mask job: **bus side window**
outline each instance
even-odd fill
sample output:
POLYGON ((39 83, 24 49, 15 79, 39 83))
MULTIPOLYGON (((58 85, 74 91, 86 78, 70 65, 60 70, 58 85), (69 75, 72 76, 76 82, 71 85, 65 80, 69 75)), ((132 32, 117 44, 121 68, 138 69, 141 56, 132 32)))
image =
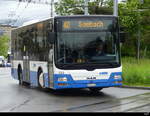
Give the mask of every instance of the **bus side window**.
POLYGON ((46 28, 46 33, 47 43, 50 35, 50 33, 51 31, 49 25, 47 25, 46 28))
POLYGON ((49 40, 48 40, 50 36, 51 31, 52 33, 52 27, 53 29, 51 21, 47 21, 49 22, 46 22, 45 33, 46 31, 46 43, 48 51, 49 58, 48 59, 50 62, 51 64, 53 60, 53 45, 49 43, 49 40))
POLYGON ((49 51, 49 59, 48 59, 50 62, 51 64, 53 60, 53 53, 52 44, 49 51))

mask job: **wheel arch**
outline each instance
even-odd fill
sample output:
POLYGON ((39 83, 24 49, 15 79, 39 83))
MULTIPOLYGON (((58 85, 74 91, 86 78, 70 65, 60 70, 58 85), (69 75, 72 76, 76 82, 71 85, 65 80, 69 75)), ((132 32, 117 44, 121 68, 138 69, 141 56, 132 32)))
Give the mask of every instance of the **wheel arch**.
POLYGON ((38 66, 37 75, 38 77, 40 73, 44 71, 43 70, 41 66, 39 68, 38 66))

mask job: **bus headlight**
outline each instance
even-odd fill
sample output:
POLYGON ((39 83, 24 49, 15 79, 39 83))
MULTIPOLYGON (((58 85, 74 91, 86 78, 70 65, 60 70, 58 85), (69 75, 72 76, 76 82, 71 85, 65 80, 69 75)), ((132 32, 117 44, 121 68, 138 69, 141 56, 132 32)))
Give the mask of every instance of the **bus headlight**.
POLYGON ((58 78, 58 81, 62 81, 67 82, 68 81, 66 77, 61 77, 63 78, 58 78))
POLYGON ((121 79, 121 75, 116 75, 115 74, 114 79, 121 79))

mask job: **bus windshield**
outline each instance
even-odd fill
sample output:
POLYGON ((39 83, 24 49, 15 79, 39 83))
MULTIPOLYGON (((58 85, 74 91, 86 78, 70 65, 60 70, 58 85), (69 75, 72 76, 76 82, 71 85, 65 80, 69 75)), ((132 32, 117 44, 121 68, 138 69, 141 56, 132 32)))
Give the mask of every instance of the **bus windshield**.
POLYGON ((118 39, 117 30, 115 30, 111 31, 107 29, 103 30, 99 30, 101 31, 96 30, 88 31, 89 30, 81 31, 65 31, 59 32, 57 33, 56 52, 56 56, 55 61, 57 65, 61 68, 67 68, 88 67, 95 66, 93 65, 104 67, 111 67, 119 65, 119 54, 118 39))

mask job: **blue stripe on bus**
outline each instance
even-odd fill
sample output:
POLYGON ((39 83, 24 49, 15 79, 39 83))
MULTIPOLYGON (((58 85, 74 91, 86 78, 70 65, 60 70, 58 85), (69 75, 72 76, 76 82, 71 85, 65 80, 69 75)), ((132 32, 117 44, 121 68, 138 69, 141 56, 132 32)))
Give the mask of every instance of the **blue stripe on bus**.
MULTIPOLYGON (((113 78, 115 74, 116 75, 122 75, 122 73, 120 72, 116 72, 111 74, 109 79, 93 80, 73 80, 72 76, 69 74, 54 74, 54 89, 58 89, 73 88, 87 88, 89 87, 88 84, 96 84, 96 85, 92 87, 107 87, 120 86, 123 84, 119 83, 113 83, 116 81, 122 81, 122 77, 121 79, 115 79, 113 78), (65 77, 69 80, 66 82, 58 82, 58 78, 62 78, 60 77, 65 77), (64 86, 60 86, 57 84, 62 83, 68 84, 64 86)), ((32 87, 38 87, 38 85, 37 72, 31 71, 30 72, 30 82, 32 87)), ((46 88, 49 88, 50 86, 49 84, 48 73, 44 73, 44 84, 46 88)), ((12 69, 12 75, 14 79, 18 79, 18 74, 17 69, 12 69)))
POLYGON ((122 75, 122 73, 120 72, 115 72, 117 73, 113 73, 111 74, 109 79, 93 80, 78 80, 74 81, 71 75, 67 74, 54 74, 54 89, 58 89, 71 88, 87 88, 89 87, 88 84, 94 84, 96 85, 92 87, 107 87, 120 86, 123 84, 119 83, 113 83, 117 81, 122 81, 122 77, 121 79, 115 79, 113 78, 115 74, 116 75, 122 75), (62 78, 60 77, 65 77, 69 80, 67 82, 63 82, 62 80, 62 82, 58 82, 58 78, 62 78), (62 85, 60 86, 57 84, 62 83, 67 85, 62 86, 62 85))
MULTIPOLYGON (((30 71, 30 85, 33 87, 38 87, 38 83, 37 72, 33 71, 30 71)), ((14 79, 18 80, 18 73, 17 69, 13 68, 11 70, 11 74, 14 79)), ((49 85, 48 73, 44 73, 44 83, 45 87, 47 87, 48 89, 49 85)))
POLYGON ((50 85, 49 84, 48 73, 44 73, 44 81, 45 83, 44 84, 47 89, 50 85))
MULTIPOLYGON (((38 77, 37 79, 38 75, 37 77, 37 72, 33 71, 30 71, 30 80, 31 86, 36 87, 38 87, 38 77)), ((48 73, 44 73, 44 87, 48 88, 49 86, 49 84, 48 73)))
POLYGON ((38 81, 37 76, 37 72, 31 71, 30 72, 30 85, 33 87, 38 87, 38 81))
POLYGON ((11 68, 11 74, 14 79, 18 80, 18 73, 17 69, 13 68, 11 68))

